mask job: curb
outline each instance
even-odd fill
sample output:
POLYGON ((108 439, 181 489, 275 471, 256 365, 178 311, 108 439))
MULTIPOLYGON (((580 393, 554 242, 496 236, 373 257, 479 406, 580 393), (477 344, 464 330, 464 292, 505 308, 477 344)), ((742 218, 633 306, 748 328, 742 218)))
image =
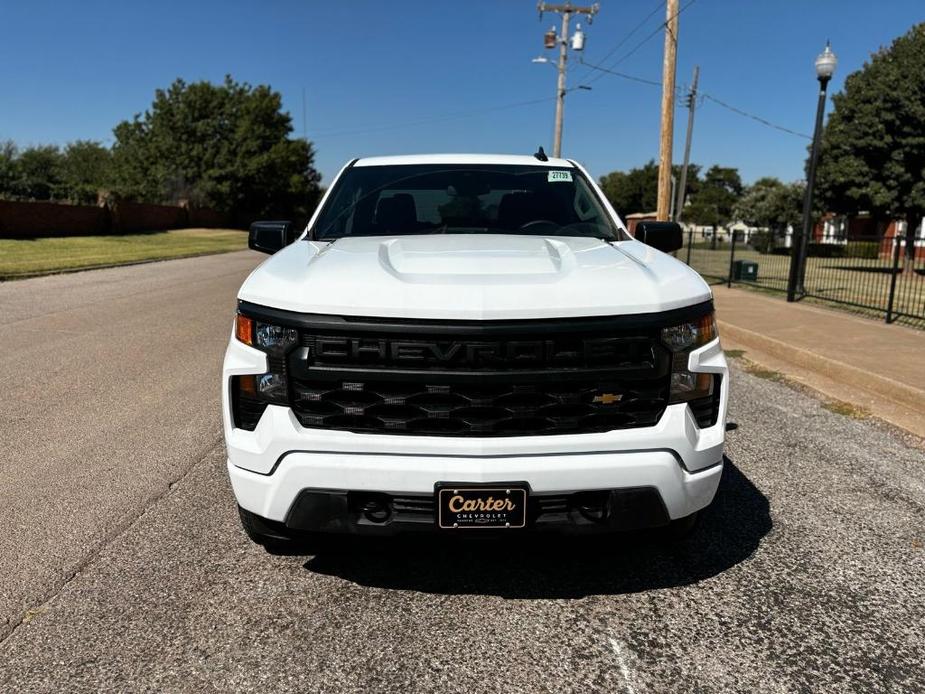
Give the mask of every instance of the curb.
POLYGON ((817 354, 756 332, 718 320, 720 335, 725 336, 738 343, 764 352, 769 355, 803 368, 816 371, 823 375, 847 385, 855 384, 894 402, 925 413, 925 391, 914 388, 902 383, 817 354))

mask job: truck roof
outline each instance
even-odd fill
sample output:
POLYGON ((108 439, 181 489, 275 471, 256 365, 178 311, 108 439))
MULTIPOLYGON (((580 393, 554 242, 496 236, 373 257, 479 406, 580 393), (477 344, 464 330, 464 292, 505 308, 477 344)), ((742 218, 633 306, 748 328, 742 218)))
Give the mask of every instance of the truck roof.
POLYGON ((366 157, 358 159, 354 164, 355 167, 372 166, 416 165, 421 164, 477 164, 500 165, 542 166, 553 168, 574 168, 574 164, 566 159, 549 157, 547 161, 542 161, 531 155, 477 154, 445 153, 447 154, 426 154, 366 157))

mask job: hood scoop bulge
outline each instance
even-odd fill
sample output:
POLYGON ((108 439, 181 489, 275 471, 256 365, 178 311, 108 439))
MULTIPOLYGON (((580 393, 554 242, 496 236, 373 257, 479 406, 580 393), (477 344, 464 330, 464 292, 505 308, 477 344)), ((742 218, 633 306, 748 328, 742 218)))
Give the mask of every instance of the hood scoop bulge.
POLYGON ((553 279, 568 273, 578 265, 571 247, 563 241, 541 237, 520 237, 489 235, 440 235, 388 239, 381 242, 378 251, 379 260, 383 269, 394 276, 407 281, 437 276, 446 278, 454 276, 487 278, 491 277, 553 279))

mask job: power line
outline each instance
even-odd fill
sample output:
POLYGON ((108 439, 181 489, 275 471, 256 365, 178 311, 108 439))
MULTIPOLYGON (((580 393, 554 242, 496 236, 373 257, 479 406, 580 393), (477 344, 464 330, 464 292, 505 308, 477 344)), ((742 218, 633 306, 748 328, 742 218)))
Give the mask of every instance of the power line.
MULTIPOLYGON (((591 70, 623 78, 629 80, 649 85, 661 87, 662 85, 661 81, 652 80, 613 70, 594 64, 580 60, 581 64, 591 70)), ((589 83, 594 80, 588 80, 589 83)))
POLYGON ((691 0, 681 7, 670 17, 660 24, 649 34, 633 47, 630 51, 625 54, 609 67, 615 67, 629 58, 646 43, 661 32, 663 28, 668 28, 669 22, 676 18, 693 4, 697 0, 691 0))
POLYGON ((621 47, 641 28, 647 23, 649 19, 661 10, 664 5, 665 0, 659 0, 652 11, 651 11, 615 45, 601 58, 597 61, 598 65, 603 63, 607 60, 621 47))
MULTIPOLYGON (((447 121, 479 116, 488 113, 515 108, 544 103, 555 100, 557 96, 550 96, 534 99, 494 106, 476 110, 429 117, 413 121, 403 121, 399 123, 340 130, 335 129, 329 130, 320 130, 311 134, 312 140, 383 131, 447 121)), ((565 90, 570 92, 581 89, 581 85, 565 90)))
POLYGON ((702 94, 701 98, 705 100, 709 100, 716 104, 733 112, 756 121, 768 127, 809 140, 813 139, 809 135, 775 124, 759 116, 747 112, 730 105, 708 94, 702 94))
MULTIPOLYGON (((766 126, 788 134, 811 140, 812 138, 808 135, 774 123, 766 119, 733 106, 709 94, 701 93, 699 97, 701 101, 708 100, 739 115, 746 117, 766 126)), ((582 64, 596 71, 628 80, 653 86, 661 87, 661 82, 613 70, 589 63, 583 62, 582 64)), ((675 91, 680 94, 683 90, 679 88, 675 91)))
MULTIPOLYGON (((661 23, 651 32, 640 41, 629 51, 614 62, 610 64, 609 68, 612 69, 626 60, 637 52, 642 46, 668 27, 669 22, 676 18, 693 4, 697 0, 689 0, 686 4, 679 8, 678 11, 661 23)), ((590 80, 588 80, 588 85, 599 79, 603 75, 598 75, 590 80)))

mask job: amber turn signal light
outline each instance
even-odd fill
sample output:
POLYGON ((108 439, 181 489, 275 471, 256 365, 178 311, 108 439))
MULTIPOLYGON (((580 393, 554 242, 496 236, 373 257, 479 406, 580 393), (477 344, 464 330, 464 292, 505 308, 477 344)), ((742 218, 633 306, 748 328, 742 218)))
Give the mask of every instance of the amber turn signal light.
POLYGON ((235 333, 236 339, 248 345, 253 345, 254 329, 254 321, 250 318, 237 313, 235 321, 235 333))
POLYGON ((711 312, 700 319, 699 322, 700 340, 701 344, 705 344, 714 340, 717 336, 717 331, 715 319, 715 314, 711 312))
POLYGON ((241 393, 252 398, 257 398, 257 379, 256 375, 245 375, 238 377, 238 382, 241 393))

